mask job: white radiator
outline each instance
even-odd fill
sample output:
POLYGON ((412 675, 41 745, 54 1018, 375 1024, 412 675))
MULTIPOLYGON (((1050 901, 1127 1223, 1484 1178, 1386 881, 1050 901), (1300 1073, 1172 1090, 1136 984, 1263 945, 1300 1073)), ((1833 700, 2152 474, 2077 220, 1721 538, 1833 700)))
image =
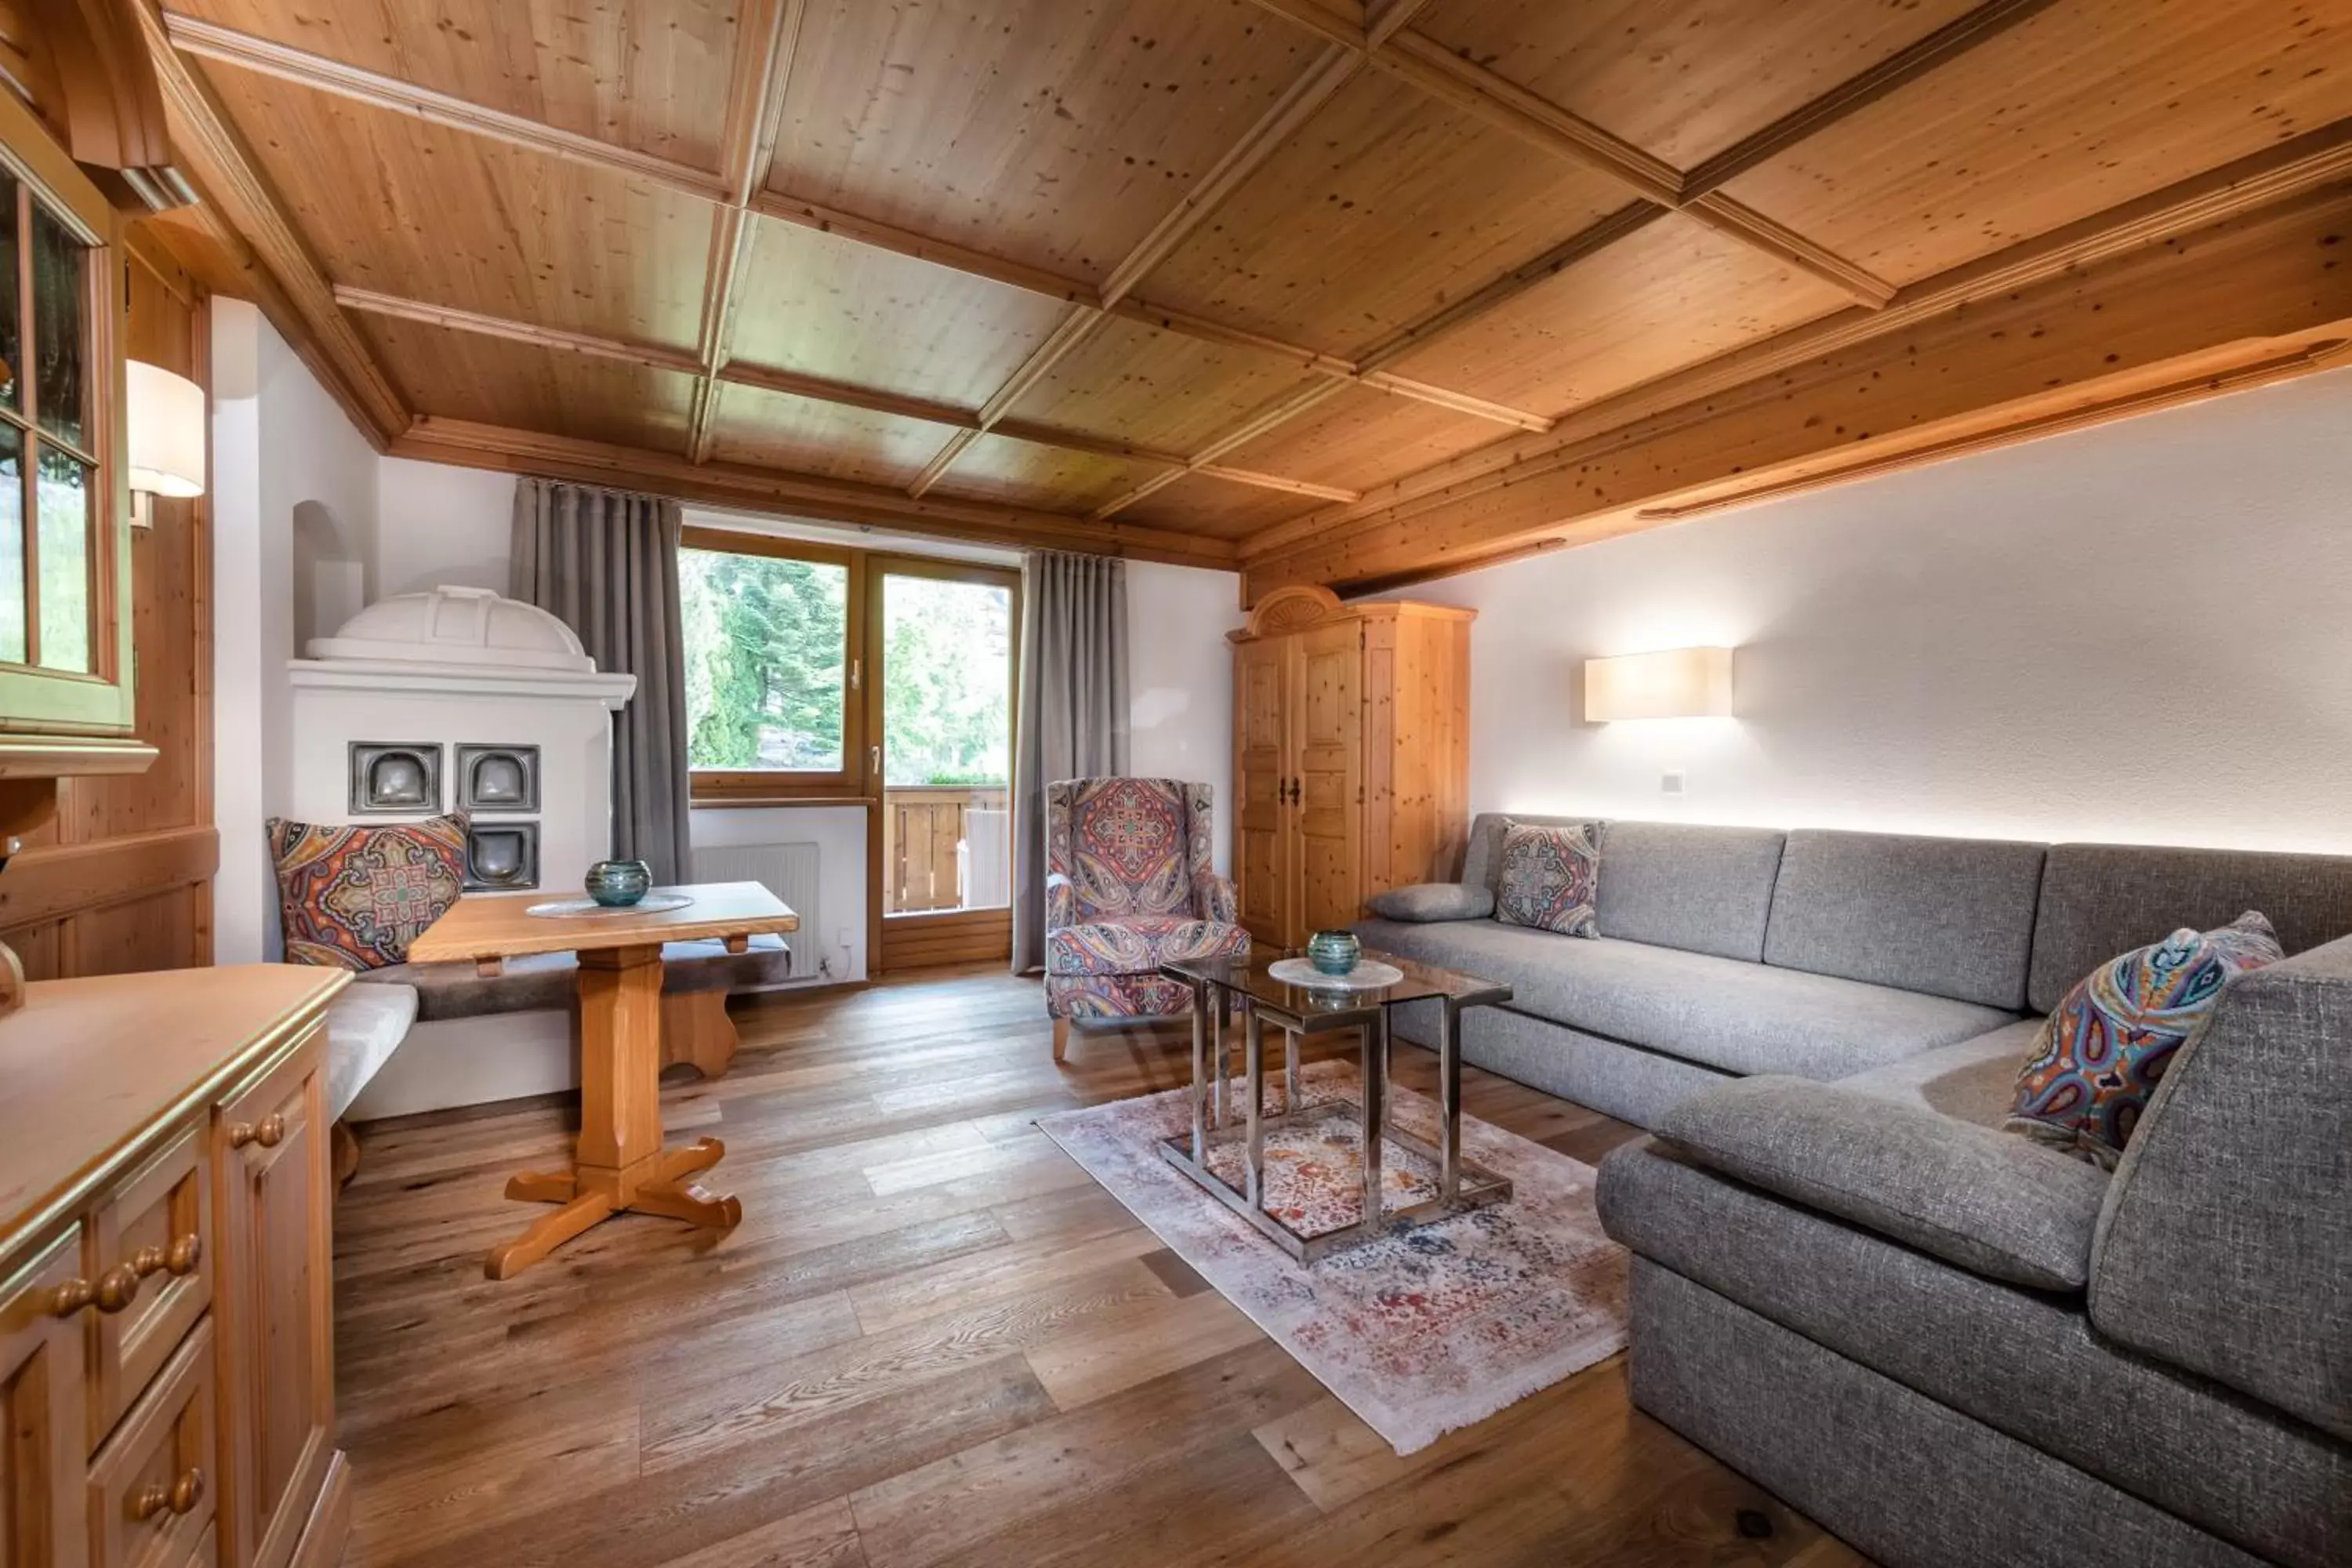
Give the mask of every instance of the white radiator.
POLYGON ((770 889, 800 917, 800 931, 785 938, 792 953, 791 973, 793 978, 813 977, 820 973, 823 924, 819 900, 820 847, 814 841, 731 846, 695 846, 691 852, 692 879, 697 882, 757 881, 770 889))

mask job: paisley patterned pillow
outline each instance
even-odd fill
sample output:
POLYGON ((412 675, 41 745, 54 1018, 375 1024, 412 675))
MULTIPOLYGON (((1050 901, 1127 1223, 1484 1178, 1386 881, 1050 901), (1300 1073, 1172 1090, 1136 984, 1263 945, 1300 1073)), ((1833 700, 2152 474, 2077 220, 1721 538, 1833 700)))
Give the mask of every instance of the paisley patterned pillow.
POLYGON ((271 819, 268 831, 281 894, 281 920, 287 962, 364 971, 404 962, 410 942, 455 902, 462 890, 467 818, 460 813, 414 823, 376 826, 325 826, 271 819))
POLYGON ((2047 1021, 2019 1079, 2007 1129, 2112 1170, 2174 1055, 2209 1023, 2226 984, 2238 974, 2281 960, 2284 952, 2266 916, 2250 910, 2226 927, 2201 934, 2187 928, 2105 963, 2071 989, 2047 1021))
POLYGON ((1595 900, 1600 865, 1599 839, 1602 825, 1538 826, 1507 822, 1501 850, 1501 871, 1496 897, 1496 918, 1503 922, 1546 930, 1571 936, 1591 937, 1598 935, 1595 900))

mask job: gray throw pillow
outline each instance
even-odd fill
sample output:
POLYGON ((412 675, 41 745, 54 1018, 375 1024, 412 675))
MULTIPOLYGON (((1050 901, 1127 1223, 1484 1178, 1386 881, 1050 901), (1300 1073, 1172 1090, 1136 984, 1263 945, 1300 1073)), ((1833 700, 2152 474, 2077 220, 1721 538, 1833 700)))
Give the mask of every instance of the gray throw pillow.
POLYGON ((1371 913, 1385 919, 1413 923, 1483 920, 1494 914, 1495 896, 1488 889, 1462 883, 1425 883, 1392 889, 1372 896, 1367 902, 1371 913))

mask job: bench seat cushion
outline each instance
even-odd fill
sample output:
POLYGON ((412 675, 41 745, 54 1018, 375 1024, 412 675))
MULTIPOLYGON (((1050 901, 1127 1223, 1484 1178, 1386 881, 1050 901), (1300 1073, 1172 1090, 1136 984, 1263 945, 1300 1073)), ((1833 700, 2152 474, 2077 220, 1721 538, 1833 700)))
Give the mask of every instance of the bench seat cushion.
POLYGON ((1738 1075, 1777 1072, 1820 1079, 1840 1078, 1925 1050, 1972 1037, 2011 1022, 2014 1015, 1991 1007, 1830 976, 1604 937, 1576 939, 1491 922, 1423 924, 1371 921, 1355 928, 1368 948, 1393 952, 1513 985, 1513 1010, 1738 1075))
MULTIPOLYGON (((362 984, 414 986, 417 995, 417 1020, 431 1022, 570 1006, 575 992, 576 955, 568 952, 509 958, 499 976, 481 976, 471 963, 404 963, 373 970, 357 978, 362 984)), ((789 945, 780 935, 753 936, 748 952, 730 955, 718 939, 665 943, 664 990, 670 993, 746 988, 779 983, 791 977, 789 945)))
POLYGON ((419 1012, 419 993, 414 985, 394 982, 347 985, 331 1005, 327 1015, 327 1092, 331 1120, 339 1120, 403 1041, 419 1012))

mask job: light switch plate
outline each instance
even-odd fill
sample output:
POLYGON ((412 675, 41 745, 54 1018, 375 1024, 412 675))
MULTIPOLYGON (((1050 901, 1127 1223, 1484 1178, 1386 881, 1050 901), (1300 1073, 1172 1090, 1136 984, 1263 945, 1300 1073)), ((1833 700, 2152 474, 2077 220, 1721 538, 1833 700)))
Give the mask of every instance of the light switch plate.
POLYGON ((1680 795, 1685 792, 1685 773, 1680 770, 1666 771, 1661 777, 1661 793, 1671 795, 1680 795))

